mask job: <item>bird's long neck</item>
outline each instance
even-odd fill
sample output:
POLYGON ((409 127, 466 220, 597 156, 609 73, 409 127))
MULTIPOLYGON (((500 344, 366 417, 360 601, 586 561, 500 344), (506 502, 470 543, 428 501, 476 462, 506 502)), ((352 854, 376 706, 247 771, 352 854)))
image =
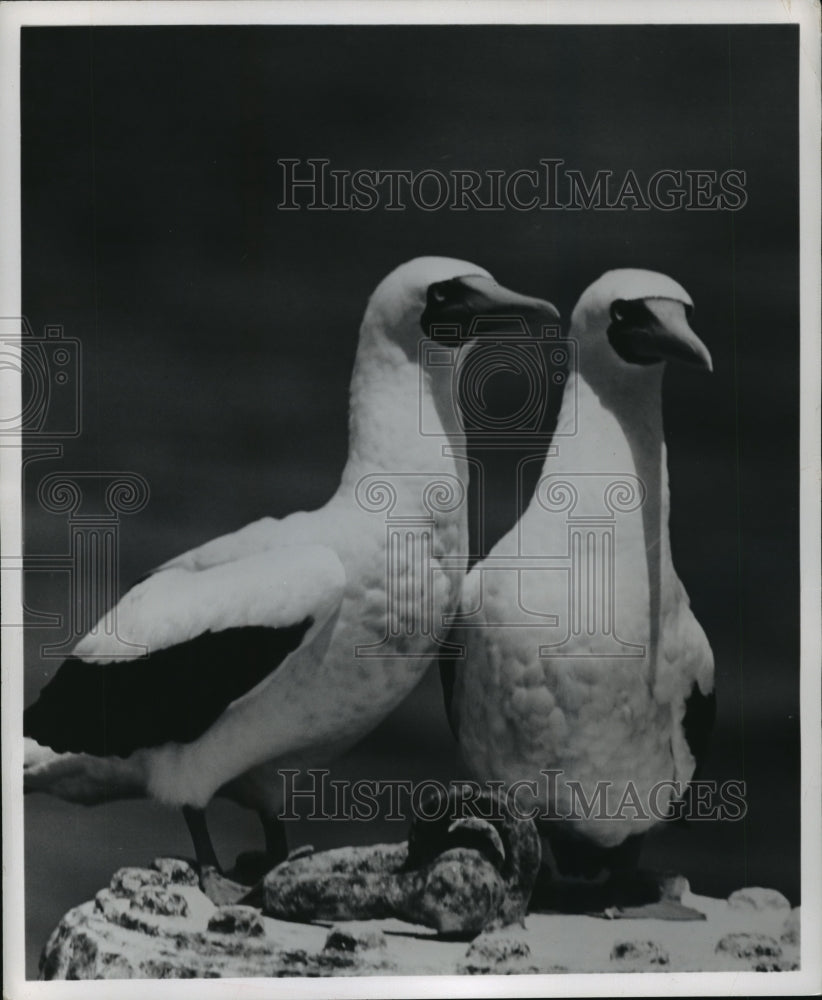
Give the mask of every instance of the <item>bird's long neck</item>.
POLYGON ((351 489, 364 475, 383 472, 390 474, 416 473, 431 474, 444 473, 458 476, 465 486, 468 477, 467 463, 453 454, 464 452, 464 435, 459 425, 450 391, 452 369, 432 370, 421 368, 416 353, 408 351, 380 331, 364 324, 352 374, 349 426, 349 454, 340 489, 351 489))
POLYGON ((570 469, 581 472, 627 473, 637 476, 644 484, 646 495, 642 508, 646 521, 646 540, 648 548, 667 547, 669 543, 668 530, 669 500, 667 463, 662 416, 662 382, 664 365, 646 366, 632 382, 589 374, 584 365, 569 377, 558 419, 555 443, 559 449, 559 458, 546 460, 544 473, 570 469))
MULTIPOLYGON (((615 514, 615 554, 617 574, 647 575, 647 606, 652 664, 656 660, 662 620, 676 597, 676 578, 671 556, 669 529, 669 492, 667 460, 663 428, 661 390, 664 365, 644 367, 630 380, 605 377, 600 370, 587 371, 584 363, 569 377, 554 439, 560 454, 546 460, 542 475, 578 473, 582 490, 589 490, 589 503, 600 503, 604 480, 624 474, 639 478, 646 494, 640 507, 629 513, 615 514)), ((617 615, 630 598, 617 595, 617 615)))

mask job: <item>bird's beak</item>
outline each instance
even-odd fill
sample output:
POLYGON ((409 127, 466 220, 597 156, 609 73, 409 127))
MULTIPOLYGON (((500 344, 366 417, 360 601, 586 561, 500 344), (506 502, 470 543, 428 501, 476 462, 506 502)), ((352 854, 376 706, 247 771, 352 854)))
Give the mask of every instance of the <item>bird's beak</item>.
POLYGON ((621 343, 637 360, 645 363, 666 360, 679 361, 713 371, 712 359, 709 350, 689 326, 685 308, 681 302, 665 299, 644 299, 645 315, 643 321, 620 330, 621 343))
POLYGON ((439 325, 451 326, 467 324, 476 318, 492 317, 513 320, 535 320, 550 324, 558 322, 560 317, 555 307, 547 301, 526 296, 497 284, 493 279, 480 275, 470 275, 431 284, 428 289, 426 307, 421 318, 421 325, 426 334, 430 335, 432 328, 439 325))

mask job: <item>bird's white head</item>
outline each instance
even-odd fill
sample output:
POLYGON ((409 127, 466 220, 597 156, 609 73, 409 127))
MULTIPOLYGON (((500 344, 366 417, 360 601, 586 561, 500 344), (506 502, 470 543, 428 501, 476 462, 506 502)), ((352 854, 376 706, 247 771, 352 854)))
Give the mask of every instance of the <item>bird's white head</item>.
POLYGON ((712 371, 711 354, 688 324, 694 303, 684 288, 671 278, 661 273, 638 269, 609 270, 587 288, 580 298, 571 316, 571 336, 579 340, 581 364, 587 359, 596 359, 596 368, 612 379, 622 374, 626 379, 664 361, 681 361, 712 371))
POLYGON ((440 325, 458 328, 466 335, 471 320, 476 316, 525 316, 545 315, 547 323, 559 319, 556 309, 548 302, 522 295, 498 284, 484 268, 466 261, 444 257, 428 256, 413 259, 399 266, 382 280, 370 298, 364 318, 364 326, 378 329, 388 338, 403 347, 409 355, 416 356, 420 337, 440 325))
POLYGON ((430 443, 443 433, 458 441, 464 435, 455 390, 463 357, 474 342, 470 325, 476 317, 546 317, 547 324, 558 320, 558 312, 547 302, 521 295, 497 284, 486 269, 466 261, 442 257, 421 257, 402 264, 383 279, 370 297, 363 320, 351 386, 350 434, 352 454, 395 454, 398 430, 387 423, 386 414, 409 423, 403 458, 407 467, 414 460, 431 467, 430 443), (417 441, 420 456, 412 457, 410 441, 417 441), (444 349, 428 352, 429 339, 444 349), (418 434, 421 426, 428 427, 425 435, 418 434))

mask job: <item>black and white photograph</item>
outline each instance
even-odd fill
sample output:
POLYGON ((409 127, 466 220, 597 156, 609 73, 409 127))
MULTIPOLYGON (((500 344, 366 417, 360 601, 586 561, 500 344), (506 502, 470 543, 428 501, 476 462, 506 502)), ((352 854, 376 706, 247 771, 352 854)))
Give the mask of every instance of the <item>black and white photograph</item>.
POLYGON ((10 4, 2 6, 5 266, 0 307, 2 346, 4 996, 62 996, 60 980, 107 980, 105 997, 150 996, 157 980, 212 980, 174 987, 183 996, 454 996, 816 993, 820 990, 819 377, 819 10, 809 2, 681 4, 416 4, 10 4))

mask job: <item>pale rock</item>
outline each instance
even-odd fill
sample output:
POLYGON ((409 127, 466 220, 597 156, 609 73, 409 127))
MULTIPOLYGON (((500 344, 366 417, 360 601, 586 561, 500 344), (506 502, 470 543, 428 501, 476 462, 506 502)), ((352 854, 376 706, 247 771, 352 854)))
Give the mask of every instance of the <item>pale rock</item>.
POLYGON ((259 910, 254 907, 241 905, 226 905, 218 908, 208 921, 207 930, 213 933, 230 934, 240 937, 261 937, 265 932, 264 923, 259 910))
POLYGON ((670 965, 670 958, 666 950, 655 942, 648 940, 618 941, 611 950, 610 958, 612 962, 642 967, 664 967, 670 965))
POLYGON ((783 925, 780 941, 786 944, 798 947, 800 943, 801 921, 801 909, 797 907, 790 912, 783 925))
MULTIPOLYGON (((48 940, 41 961, 41 979, 217 978, 465 974, 484 975, 590 973, 621 971, 778 971, 798 968, 798 908, 785 920, 782 909, 734 908, 725 900, 686 894, 685 903, 705 913, 705 921, 686 922, 657 919, 610 920, 579 914, 529 914, 520 922, 478 934, 470 944, 394 917, 322 925, 273 919, 254 907, 239 905, 216 907, 192 881, 197 874, 183 862, 159 858, 152 869, 128 868, 115 873, 110 887, 97 893, 94 899, 68 912, 48 940)), ((370 859, 373 865, 399 856, 383 848, 370 859)))
POLYGON ((735 891, 728 898, 729 905, 734 909, 777 910, 789 911, 791 907, 786 897, 776 890, 762 887, 751 887, 735 891))
POLYGON ((738 958, 782 958, 782 949, 776 939, 768 935, 757 933, 735 933, 723 937, 716 946, 717 952, 725 952, 738 958))
POLYGON ((353 921, 333 926, 329 933, 324 946, 325 951, 358 952, 374 950, 386 950, 386 936, 375 921, 361 922, 353 921))

